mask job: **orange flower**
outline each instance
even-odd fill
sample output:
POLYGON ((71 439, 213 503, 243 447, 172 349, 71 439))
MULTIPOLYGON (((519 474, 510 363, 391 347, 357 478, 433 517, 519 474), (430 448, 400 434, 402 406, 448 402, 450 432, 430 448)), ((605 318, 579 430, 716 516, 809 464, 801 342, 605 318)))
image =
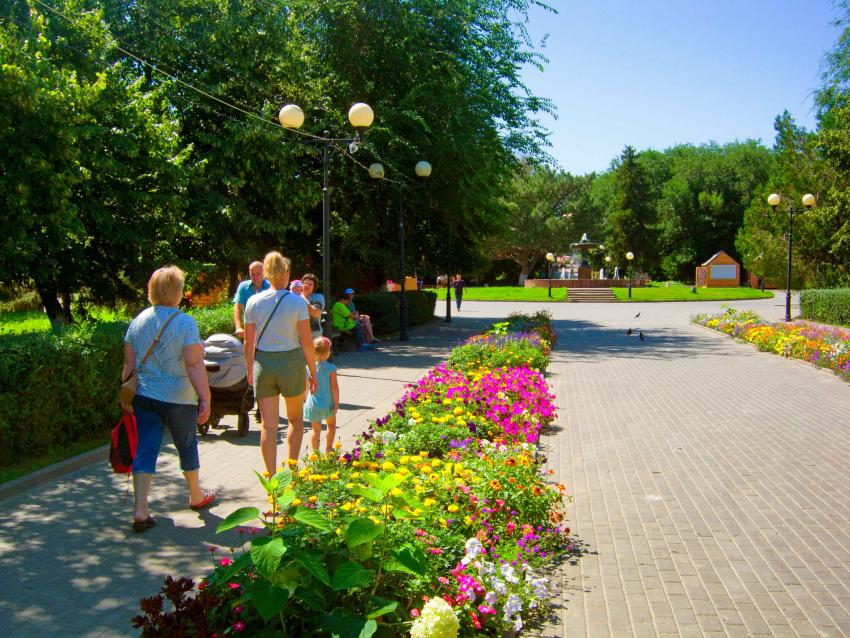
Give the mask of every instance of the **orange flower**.
POLYGON ((517 463, 516 459, 512 458, 510 458, 504 462, 504 465, 509 466, 515 466, 517 463))
POLYGON ((512 477, 508 478, 508 480, 510 483, 515 483, 515 479, 512 477))
POLYGON ((490 481, 488 485, 494 490, 497 491, 501 489, 502 489, 502 485, 497 481, 493 480, 495 481, 490 481))
POLYGON ((535 486, 533 489, 534 494, 538 496, 542 493, 542 491, 539 486, 535 486))

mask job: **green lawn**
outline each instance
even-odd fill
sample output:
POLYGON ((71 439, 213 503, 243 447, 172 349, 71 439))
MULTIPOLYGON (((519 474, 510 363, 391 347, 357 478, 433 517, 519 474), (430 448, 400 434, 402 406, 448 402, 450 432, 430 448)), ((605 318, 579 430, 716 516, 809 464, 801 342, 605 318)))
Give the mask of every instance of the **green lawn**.
MULTIPOLYGON (((549 301, 548 288, 501 287, 469 287, 464 290, 463 300, 487 300, 510 301, 549 301)), ((553 299, 563 301, 565 298, 566 288, 552 288, 553 299)), ((438 303, 445 300, 445 289, 438 289, 438 303)), ((452 297, 455 297, 452 289, 452 297)))
MULTIPOLYGON (((652 285, 645 288, 633 288, 631 301, 703 301, 749 299, 754 298, 770 298, 774 296, 772 292, 763 292, 754 288, 696 288, 696 292, 691 292, 691 286, 683 285, 672 285, 668 288, 663 285, 652 285)), ((629 301, 627 288, 612 288, 614 293, 618 300, 629 301)))
POLYGON ((44 455, 29 459, 20 463, 6 466, 0 468, 0 484, 8 482, 25 475, 71 458, 110 443, 111 434, 105 434, 90 440, 75 442, 52 450, 44 455))
POLYGON ((50 330, 50 323, 46 314, 38 311, 31 311, 29 312, 21 312, 0 314, 0 334, 17 334, 29 332, 38 332, 50 330))

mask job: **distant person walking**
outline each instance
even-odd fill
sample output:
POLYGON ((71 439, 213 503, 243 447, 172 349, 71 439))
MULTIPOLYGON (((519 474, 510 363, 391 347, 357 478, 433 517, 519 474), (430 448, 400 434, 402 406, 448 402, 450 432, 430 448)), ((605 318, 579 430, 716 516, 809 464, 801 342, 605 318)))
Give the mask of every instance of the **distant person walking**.
POLYGON ((460 311, 461 307, 463 293, 465 288, 465 283, 460 274, 457 274, 454 280, 453 284, 455 296, 457 310, 460 311))
POLYGON ((272 475, 276 473, 277 457, 277 434, 279 422, 279 398, 283 396, 289 425, 287 436, 288 459, 294 464, 299 457, 303 434, 303 411, 305 387, 307 383, 306 367, 310 373, 310 391, 316 390, 316 371, 313 345, 306 302, 302 296, 291 293, 288 289, 291 261, 277 252, 270 252, 264 258, 263 271, 270 284, 270 289, 249 298, 245 311, 245 354, 248 372, 248 382, 252 384, 262 417, 261 448, 266 470, 272 475))
POLYGON ((263 264, 258 261, 250 263, 249 270, 250 279, 242 282, 238 285, 236 293, 234 297, 234 313, 235 337, 244 338, 243 317, 243 313, 249 298, 258 293, 269 289, 270 285, 263 275, 263 264))
POLYGON ((318 279, 315 274, 309 273, 302 276, 302 290, 301 294, 307 303, 310 320, 311 333, 314 338, 321 336, 322 334, 321 316, 324 310, 326 302, 323 295, 317 292, 318 288, 318 279))
POLYGON ((336 414, 339 408, 339 388, 335 366, 327 361, 330 355, 331 342, 322 336, 314 340, 315 355, 317 360, 316 368, 318 377, 317 381, 318 389, 314 392, 308 394, 304 412, 304 418, 312 423, 311 445, 313 452, 318 454, 320 446, 322 421, 327 422, 326 447, 326 453, 333 449, 336 427, 336 414))
POLYGON ((184 273, 176 266, 167 266, 154 272, 148 283, 148 298, 152 305, 134 318, 126 333, 123 379, 127 380, 135 370, 137 378, 137 390, 131 406, 124 406, 127 411, 135 414, 138 432, 138 445, 132 467, 134 496, 133 530, 143 532, 157 524, 149 512, 148 496, 165 429, 169 430, 179 456, 180 467, 189 488, 189 507, 198 510, 210 504, 216 495, 201 489, 199 482, 199 461, 196 424, 205 422, 210 416, 210 393, 198 325, 194 318, 179 311, 178 306, 183 297, 184 273), (150 352, 143 365, 142 359, 150 352))

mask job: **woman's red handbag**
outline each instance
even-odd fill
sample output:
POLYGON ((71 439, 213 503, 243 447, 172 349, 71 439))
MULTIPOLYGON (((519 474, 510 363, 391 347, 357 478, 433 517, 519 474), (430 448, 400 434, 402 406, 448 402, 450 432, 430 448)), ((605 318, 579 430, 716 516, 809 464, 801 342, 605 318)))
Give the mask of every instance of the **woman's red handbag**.
POLYGON ((121 419, 113 430, 111 436, 110 463, 115 474, 130 474, 136 453, 138 442, 138 435, 136 419, 133 414, 124 411, 121 419))

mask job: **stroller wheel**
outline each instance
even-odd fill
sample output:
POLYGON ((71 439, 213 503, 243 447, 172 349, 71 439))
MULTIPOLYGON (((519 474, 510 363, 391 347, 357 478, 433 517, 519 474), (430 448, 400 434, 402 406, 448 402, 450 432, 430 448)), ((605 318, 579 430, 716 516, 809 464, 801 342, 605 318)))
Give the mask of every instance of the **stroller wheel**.
POLYGON ((197 428, 198 434, 202 436, 207 434, 209 432, 210 424, 209 418, 204 424, 198 423, 197 428))
POLYGON ((243 412, 238 415, 237 430, 239 437, 244 437, 248 434, 250 426, 250 422, 248 413, 243 412))

